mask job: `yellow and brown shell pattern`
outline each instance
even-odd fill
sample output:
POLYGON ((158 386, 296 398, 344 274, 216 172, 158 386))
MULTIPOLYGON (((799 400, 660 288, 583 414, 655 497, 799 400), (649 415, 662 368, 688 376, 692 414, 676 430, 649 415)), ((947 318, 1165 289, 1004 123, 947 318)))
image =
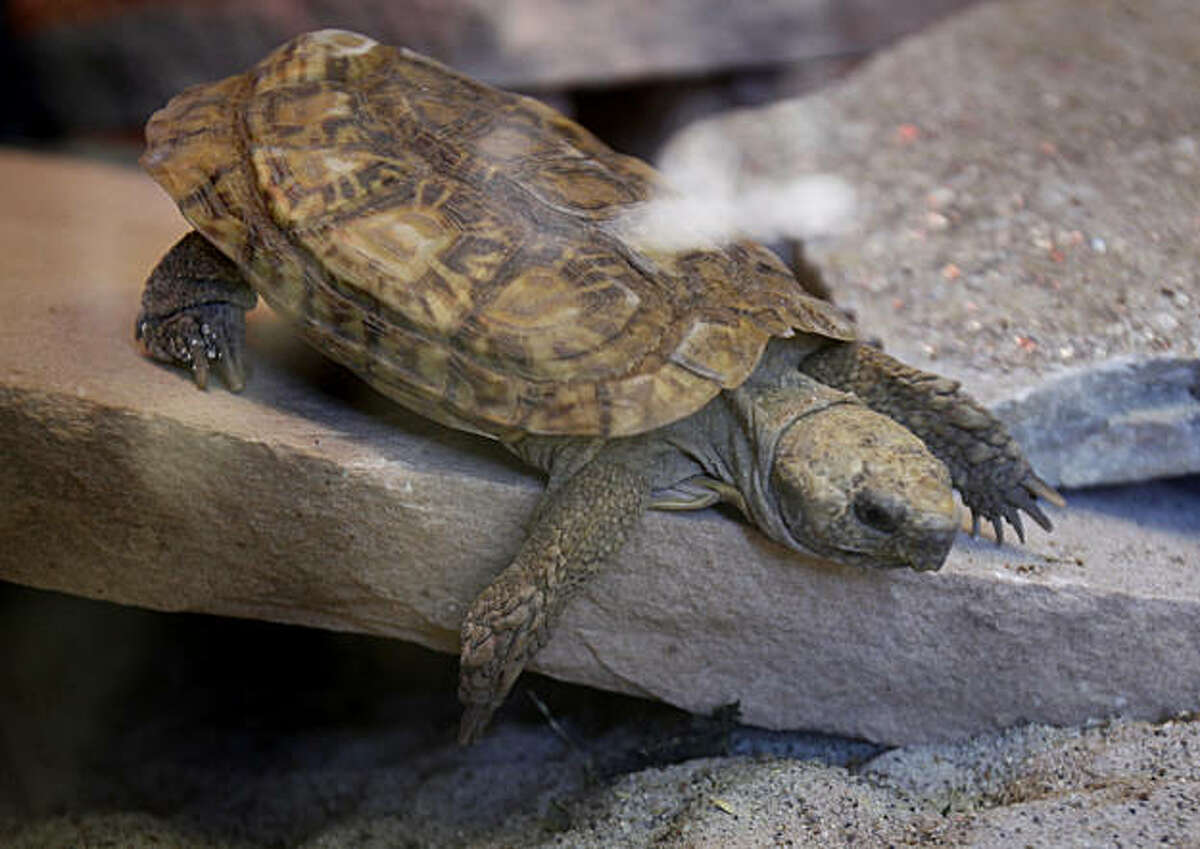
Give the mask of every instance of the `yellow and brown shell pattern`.
POLYGON ((310 343, 401 403, 441 422, 503 438, 522 433, 622 436, 644 432, 684 417, 752 373, 769 337, 799 330, 847 340, 853 332, 837 312, 803 294, 787 269, 766 249, 750 243, 681 251, 638 246, 615 222, 667 190, 657 172, 638 160, 615 153, 579 126, 538 101, 491 88, 411 51, 387 47, 352 32, 326 30, 295 38, 244 74, 184 91, 150 119, 143 165, 177 202, 188 222, 237 263, 270 306, 296 322, 310 343))

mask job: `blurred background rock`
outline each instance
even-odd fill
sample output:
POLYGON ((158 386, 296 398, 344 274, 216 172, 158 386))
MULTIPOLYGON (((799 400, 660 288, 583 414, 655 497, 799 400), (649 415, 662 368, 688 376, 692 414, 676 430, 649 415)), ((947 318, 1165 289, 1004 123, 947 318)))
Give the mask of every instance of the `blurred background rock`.
POLYGON ((127 157, 137 152, 145 119, 184 86, 239 72, 297 33, 329 26, 357 30, 385 43, 408 46, 491 83, 544 97, 623 151, 650 158, 665 137, 689 121, 723 108, 759 104, 805 92, 844 74, 873 51, 973 0, 666 0, 373 0, 183 0, 8 0, 0 5, 0 70, 6 80, 0 117, 0 141, 66 144, 71 150, 127 157))

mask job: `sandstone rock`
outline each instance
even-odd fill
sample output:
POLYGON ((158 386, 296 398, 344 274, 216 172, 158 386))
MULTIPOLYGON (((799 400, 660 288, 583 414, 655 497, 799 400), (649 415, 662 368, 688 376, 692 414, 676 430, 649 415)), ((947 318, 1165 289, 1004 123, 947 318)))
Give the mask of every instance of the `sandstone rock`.
MULTIPOLYGON (((880 55, 851 78, 812 97, 703 122, 684 131, 663 151, 662 165, 692 182, 733 186, 741 194, 788 183, 799 174, 821 172, 841 176, 857 188, 859 220, 852 234, 810 244, 809 256, 824 268, 838 300, 856 313, 865 332, 904 360, 961 378, 1018 430, 1042 476, 1065 487, 1120 482, 1200 471, 1200 131, 1200 21, 1190 0, 1158 0, 1140 5, 1059 0, 988 4, 880 55)), ((750 208, 743 220, 762 225, 750 208)))
MULTIPOLYGON (((250 335, 255 367, 246 393, 198 392, 185 376, 140 358, 130 337, 143 276, 183 227, 168 201, 139 173, 7 152, 0 156, 0 238, 5 258, 0 277, 7 298, 0 345, 0 577, 22 584, 167 611, 202 611, 398 637, 454 653, 462 610, 514 552, 540 483, 490 443, 427 424, 385 402, 302 346, 265 311, 252 315, 250 335)), ((951 739, 1028 720, 1067 723, 1118 713, 1149 718, 1194 706, 1200 689, 1200 574, 1195 570, 1200 494, 1183 482, 1147 487, 1125 496, 1077 495, 1049 537, 1034 530, 1028 547, 961 541, 942 574, 880 574, 807 561, 771 545, 752 528, 716 511, 689 515, 652 514, 619 561, 574 603, 534 667, 561 678, 656 698, 702 713, 737 700, 748 723, 810 728, 892 743, 951 739)))

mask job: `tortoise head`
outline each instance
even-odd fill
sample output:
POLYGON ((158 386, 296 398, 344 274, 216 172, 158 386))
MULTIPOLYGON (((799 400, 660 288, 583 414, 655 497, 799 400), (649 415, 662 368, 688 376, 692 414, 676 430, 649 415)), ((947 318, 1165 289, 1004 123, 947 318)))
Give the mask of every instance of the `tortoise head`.
POLYGON ((836 404, 795 419, 779 437, 775 447, 769 487, 773 495, 785 544, 846 564, 936 570, 943 564, 959 525, 959 511, 952 494, 949 471, 914 434, 892 420, 858 404, 836 404))

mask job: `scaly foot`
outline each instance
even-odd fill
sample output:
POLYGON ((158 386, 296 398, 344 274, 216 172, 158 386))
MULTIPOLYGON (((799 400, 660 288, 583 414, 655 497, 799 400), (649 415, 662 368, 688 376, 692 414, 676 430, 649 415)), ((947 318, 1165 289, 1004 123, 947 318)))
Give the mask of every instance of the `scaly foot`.
POLYGON ((159 360, 191 369, 197 385, 204 389, 214 369, 231 391, 240 391, 245 385, 245 312, 255 306, 258 296, 243 279, 238 268, 194 230, 176 243, 152 272, 143 291, 141 311, 135 323, 135 336, 147 354, 159 360))

